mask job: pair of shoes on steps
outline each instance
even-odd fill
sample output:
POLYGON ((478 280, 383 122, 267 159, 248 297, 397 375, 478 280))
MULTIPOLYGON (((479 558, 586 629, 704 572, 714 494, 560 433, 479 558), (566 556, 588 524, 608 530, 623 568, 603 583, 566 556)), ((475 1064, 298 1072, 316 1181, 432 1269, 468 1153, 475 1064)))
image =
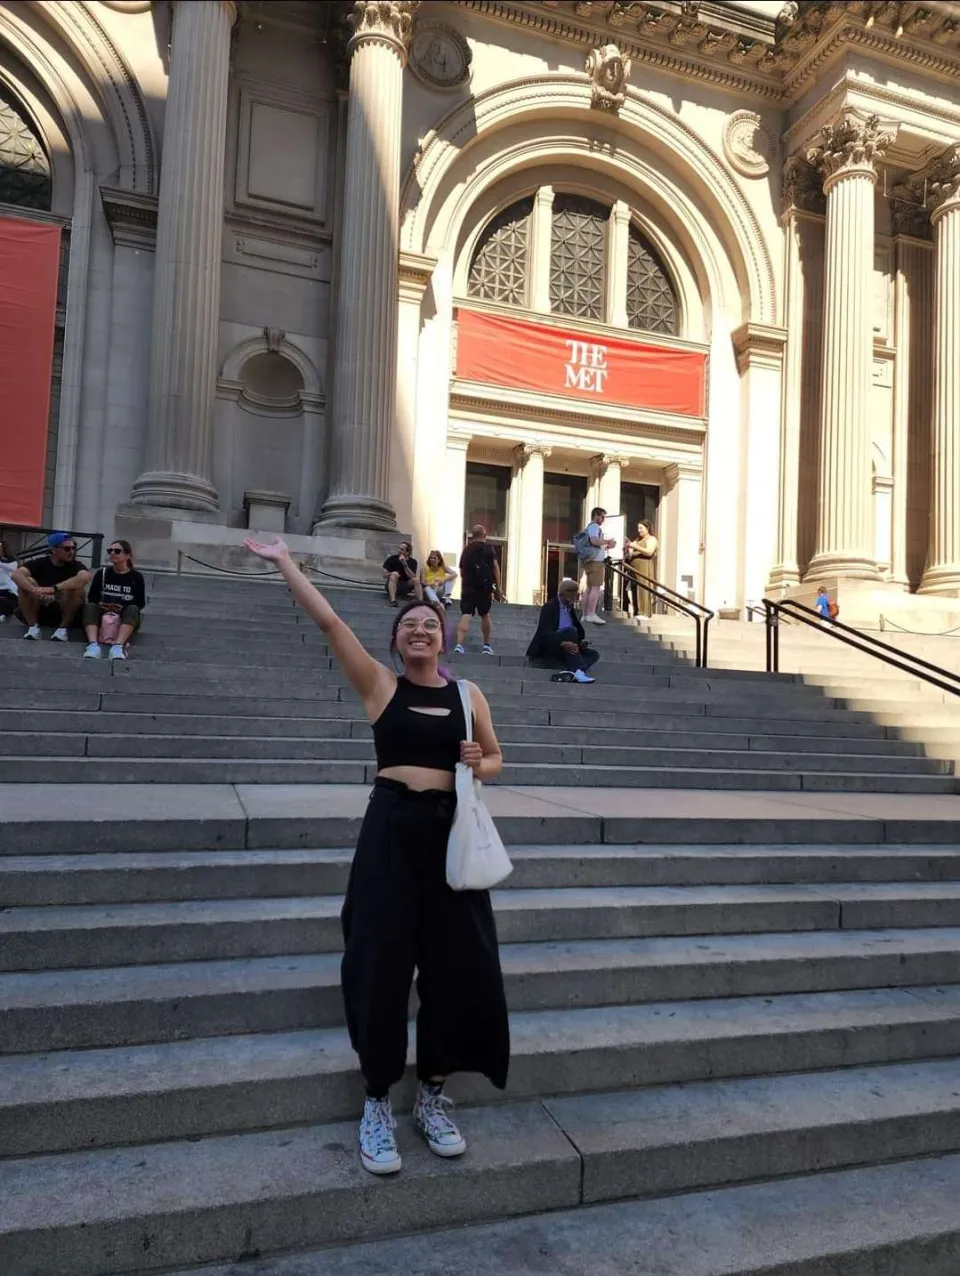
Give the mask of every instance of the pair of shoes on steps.
MULTIPOLYGON (((83 654, 85 658, 100 659, 102 655, 99 642, 89 642, 83 654)), ((109 660, 127 660, 126 652, 123 646, 119 644, 110 645, 109 654, 109 660)))
MULTIPOLYGON (((402 1163, 395 1136, 396 1122, 389 1097, 379 1098, 367 1097, 359 1130, 360 1157, 364 1168, 373 1174, 382 1175, 395 1173, 401 1169, 402 1163)), ((424 1137, 431 1151, 443 1158, 458 1157, 466 1150, 466 1143, 446 1109, 452 1106, 452 1101, 443 1094, 441 1087, 421 1083, 413 1112, 414 1126, 424 1137)))

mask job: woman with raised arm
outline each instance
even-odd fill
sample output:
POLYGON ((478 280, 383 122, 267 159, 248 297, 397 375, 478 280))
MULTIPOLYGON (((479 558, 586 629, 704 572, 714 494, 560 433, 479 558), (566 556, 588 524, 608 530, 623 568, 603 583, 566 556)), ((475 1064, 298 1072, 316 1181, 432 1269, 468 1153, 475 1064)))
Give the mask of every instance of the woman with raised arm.
POLYGON ((437 663, 446 646, 442 611, 431 602, 410 602, 397 614, 392 627, 390 652, 403 669, 399 675, 372 657, 326 599, 296 568, 282 539, 268 546, 248 537, 246 548, 278 566, 294 597, 324 633, 332 653, 361 700, 372 725, 378 770, 351 868, 342 917, 345 946, 341 981, 351 1042, 358 1055, 367 1093, 358 1136, 362 1165, 373 1174, 390 1174, 401 1168, 389 1091, 406 1066, 408 1001, 415 968, 419 1003, 416 1028, 418 1091, 412 1120, 432 1151, 443 1158, 462 1155, 467 1144, 447 1112, 451 1102, 442 1092, 446 1077, 454 1071, 478 1071, 503 1090, 509 1064, 509 1031, 495 925, 488 891, 451 891, 445 880, 446 847, 456 805, 454 778, 457 761, 467 763, 482 781, 497 777, 503 764, 486 699, 472 683, 469 687, 474 721, 469 743, 458 686, 441 672, 437 663))

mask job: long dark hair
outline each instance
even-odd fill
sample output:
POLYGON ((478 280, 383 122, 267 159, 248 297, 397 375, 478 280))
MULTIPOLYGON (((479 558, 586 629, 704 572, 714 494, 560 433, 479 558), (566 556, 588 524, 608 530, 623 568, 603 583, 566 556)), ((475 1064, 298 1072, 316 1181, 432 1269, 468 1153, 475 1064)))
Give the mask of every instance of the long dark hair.
POLYGON ((8 551, 5 540, 0 537, 0 561, 8 562, 13 561, 13 558, 8 551))
POLYGON ((131 570, 135 567, 132 548, 128 541, 120 538, 112 538, 110 543, 120 545, 124 552, 128 557, 131 570))
MULTIPOLYGON (((441 652, 446 652, 448 639, 445 614, 443 608, 427 599, 421 601, 413 600, 405 604, 398 612, 392 625, 389 650, 396 669, 398 656, 396 639, 401 622, 411 612, 416 609, 426 609, 434 614, 440 622, 441 628, 441 652)), ((438 672, 449 681, 453 680, 452 674, 446 669, 438 667, 438 672)))

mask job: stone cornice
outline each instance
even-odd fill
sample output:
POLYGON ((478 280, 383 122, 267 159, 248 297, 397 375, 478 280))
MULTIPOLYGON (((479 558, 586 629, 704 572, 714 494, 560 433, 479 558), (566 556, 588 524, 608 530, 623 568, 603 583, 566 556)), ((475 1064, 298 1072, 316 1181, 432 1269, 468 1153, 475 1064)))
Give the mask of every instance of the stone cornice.
POLYGON ((741 374, 755 366, 777 369, 780 368, 787 339, 787 329, 770 325, 754 323, 744 323, 731 334, 738 368, 741 374))
POLYGON ((155 251, 156 238, 158 196, 103 186, 100 189, 101 202, 116 246, 124 246, 155 251))
POLYGON ((459 4, 499 21, 515 24, 573 44, 591 47, 613 40, 630 59, 690 78, 710 81, 739 94, 788 105, 800 99, 814 81, 851 46, 931 76, 954 80, 960 75, 960 22, 941 6, 878 3, 873 0, 805 0, 785 5, 777 21, 717 3, 682 4, 671 0, 641 0, 637 3, 620 3, 615 0, 458 0, 459 4))

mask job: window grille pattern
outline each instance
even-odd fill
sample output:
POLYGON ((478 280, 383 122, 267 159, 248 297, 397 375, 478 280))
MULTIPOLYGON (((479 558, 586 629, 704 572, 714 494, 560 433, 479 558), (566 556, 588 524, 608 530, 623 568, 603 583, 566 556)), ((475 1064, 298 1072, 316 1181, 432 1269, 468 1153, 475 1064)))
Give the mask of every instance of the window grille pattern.
POLYGON ((475 252, 470 270, 468 288, 469 296, 510 305, 523 306, 527 304, 528 251, 530 217, 533 199, 526 199, 509 207, 493 218, 485 229, 475 252))
POLYGON ((666 335, 676 335, 678 327, 678 311, 675 293, 660 261, 642 235, 631 225, 629 229, 627 275, 627 314, 630 327, 666 335))
POLYGON ((25 114, 11 101, 0 95, 0 202, 40 210, 50 211, 52 200, 52 179, 49 161, 25 114))
POLYGON ((605 312, 606 233, 608 210, 590 200, 571 195, 556 195, 553 211, 550 270, 550 289, 551 309, 556 313, 585 317, 603 321, 605 312))

